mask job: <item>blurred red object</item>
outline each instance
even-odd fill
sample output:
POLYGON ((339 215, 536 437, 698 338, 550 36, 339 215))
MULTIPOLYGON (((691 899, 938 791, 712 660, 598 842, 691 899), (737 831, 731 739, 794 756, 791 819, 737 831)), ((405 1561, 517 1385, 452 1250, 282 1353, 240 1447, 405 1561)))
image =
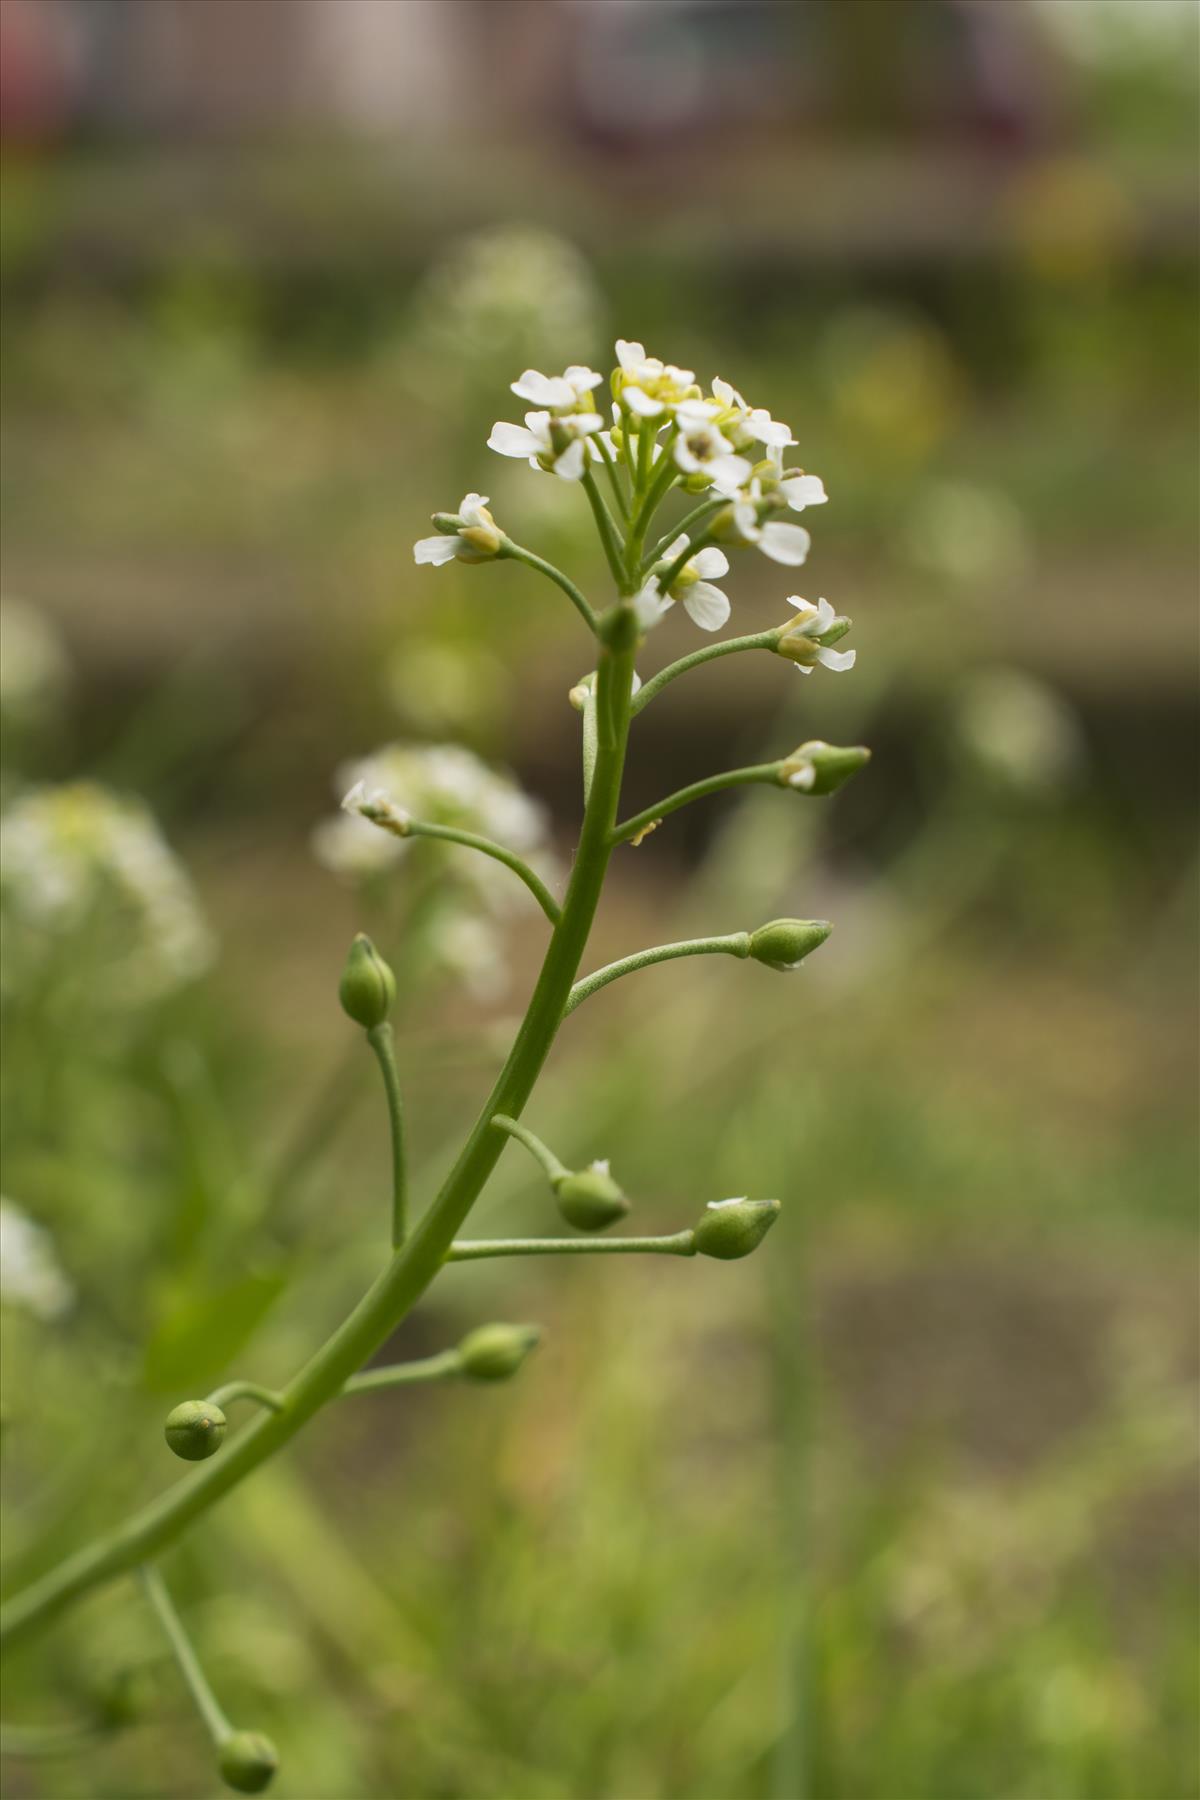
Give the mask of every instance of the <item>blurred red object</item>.
POLYGON ((70 20, 54 0, 2 0, 0 7, 0 138, 6 143, 33 144, 57 137, 69 119, 73 108, 75 56, 70 20))

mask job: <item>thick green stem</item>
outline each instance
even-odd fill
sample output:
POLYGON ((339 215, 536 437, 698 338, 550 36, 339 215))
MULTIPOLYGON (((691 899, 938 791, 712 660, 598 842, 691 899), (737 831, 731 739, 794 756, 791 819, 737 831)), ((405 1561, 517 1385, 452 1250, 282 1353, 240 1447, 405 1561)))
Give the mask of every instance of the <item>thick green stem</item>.
POLYGON ((736 786, 752 784, 778 784, 781 764, 776 762, 726 771, 701 780, 677 791, 618 825, 614 831, 614 843, 625 843, 641 835, 664 817, 695 801, 736 786))
POLYGON ((630 708, 635 717, 659 693, 674 680, 700 665, 725 656, 755 649, 774 650, 782 634, 782 627, 769 631, 726 640, 709 645, 686 656, 669 665, 645 682, 634 698, 630 708))
POLYGON ((561 909, 542 880, 519 855, 491 839, 454 827, 417 820, 407 820, 404 835, 424 837, 454 843, 474 849, 507 867, 524 883, 552 924, 557 924, 561 909))
POLYGON ((502 538, 501 547, 497 553, 499 557, 518 561, 546 576, 565 593, 593 633, 597 630, 597 616, 579 588, 561 571, 544 559, 507 538, 502 538))
POLYGON ((185 1683, 215 1744, 219 1748, 233 1733, 233 1728, 223 1711, 206 1677, 158 1570, 144 1565, 139 1572, 149 1601, 167 1638, 185 1683))
POLYGON ((349 1316, 284 1390, 281 1411, 260 1415, 229 1446, 108 1535, 77 1552, 14 1598, 0 1616, 0 1644, 9 1647, 40 1629, 74 1600, 161 1552, 216 1503, 292 1439, 371 1357, 416 1303, 442 1267, 456 1235, 502 1152, 503 1137, 490 1127, 496 1113, 519 1116, 544 1065, 567 1004, 592 925, 609 860, 627 741, 635 633, 625 629, 620 649, 602 649, 597 675, 599 736, 595 770, 570 882, 529 1006, 507 1060, 452 1170, 402 1251, 396 1254, 349 1316))
POLYGON ((393 1034, 390 1024, 385 1022, 367 1031, 367 1040, 375 1055, 382 1074, 388 1111, 392 1160, 392 1207, 391 1242, 394 1252, 404 1244, 408 1229, 408 1181, 403 1106, 395 1059, 393 1034))
POLYGON ((521 1143, 541 1166, 552 1184, 566 1178, 570 1172, 550 1149, 534 1133, 514 1119, 498 1114, 492 1121, 493 1127, 521 1143))
POLYGON ((527 1239, 459 1240, 452 1245, 447 1261, 457 1262, 526 1255, 653 1254, 688 1256, 696 1254, 693 1230, 689 1229, 667 1236, 594 1239, 527 1239))
POLYGON ((749 932, 689 940, 649 948, 605 966, 577 982, 572 988, 564 1009, 564 1018, 574 1011, 581 1002, 609 983, 647 967, 677 959, 710 954, 724 954, 743 959, 749 956, 751 940, 749 932))

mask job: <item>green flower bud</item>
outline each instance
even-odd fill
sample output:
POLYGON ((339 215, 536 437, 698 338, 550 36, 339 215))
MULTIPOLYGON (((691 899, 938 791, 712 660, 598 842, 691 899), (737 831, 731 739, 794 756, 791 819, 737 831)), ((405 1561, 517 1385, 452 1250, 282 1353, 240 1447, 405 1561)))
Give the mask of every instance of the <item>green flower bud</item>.
POLYGON ((582 1171, 568 1173, 555 1183, 555 1191, 559 1210, 565 1220, 577 1229, 585 1231, 598 1231, 606 1229, 630 1211, 630 1203, 610 1174, 608 1160, 594 1162, 582 1171))
POLYGON ((458 514, 443 512, 437 512, 431 516, 431 521, 438 533, 445 535, 454 535, 458 533, 461 521, 458 514))
POLYGON ((795 969, 803 959, 822 944, 832 932, 832 926, 828 921, 776 920, 764 925, 751 934, 749 954, 752 958, 769 967, 785 972, 795 969))
POLYGON ((780 1205, 777 1199, 755 1200, 740 1198, 709 1203, 694 1232, 695 1249, 698 1253, 723 1260, 735 1260, 750 1254, 762 1240, 779 1215, 780 1205))
POLYGON ((463 1375, 471 1379, 485 1381, 503 1380, 513 1376, 540 1340, 541 1330, 538 1326, 495 1323, 478 1327, 467 1335, 458 1347, 463 1375))
POLYGON ((711 487, 712 477, 701 471, 695 471, 686 475, 681 484, 683 491, 688 493, 697 494, 707 491, 711 487))
POLYGON ((259 1793, 268 1786, 279 1766, 278 1754, 272 1741, 260 1732, 238 1731, 231 1734, 220 1746, 218 1764, 221 1777, 230 1788, 243 1793, 259 1793))
POLYGON ((845 747, 833 746, 821 740, 810 740, 799 747, 781 763, 779 776, 780 784, 817 796, 830 795, 870 760, 870 750, 863 746, 845 747))
POLYGON ((370 1030, 384 1023, 394 1002, 396 989, 392 971, 379 955, 369 938, 361 933, 354 938, 339 985, 339 995, 342 1008, 351 1019, 365 1029, 370 1030))
POLYGON ((205 1401, 187 1401, 175 1407, 168 1416, 164 1428, 165 1439, 173 1453, 185 1460, 197 1461, 207 1459, 220 1448, 227 1430, 226 1416, 220 1408, 205 1401))

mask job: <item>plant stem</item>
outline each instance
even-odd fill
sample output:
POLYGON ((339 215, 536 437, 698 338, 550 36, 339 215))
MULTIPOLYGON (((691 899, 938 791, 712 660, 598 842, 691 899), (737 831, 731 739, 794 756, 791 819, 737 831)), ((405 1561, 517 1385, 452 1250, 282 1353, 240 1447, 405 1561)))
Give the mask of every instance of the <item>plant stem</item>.
POLYGON ((578 1005, 601 988, 626 975, 656 964, 682 958, 712 954, 728 954, 744 960, 750 954, 750 933, 742 932, 732 934, 683 941, 647 949, 605 966, 575 983, 564 1007, 564 1018, 576 1009, 578 1005))
POLYGON ((501 1154, 504 1141, 489 1123, 497 1112, 519 1117, 546 1060, 566 1007, 596 912, 610 855, 627 742, 634 644, 614 650, 602 646, 597 675, 598 746, 594 774, 570 882, 527 1012, 505 1064, 442 1188, 408 1240, 350 1314, 285 1389, 281 1412, 261 1414, 218 1456, 197 1469, 108 1534, 73 1554, 10 1601, 0 1616, 0 1645, 8 1647, 32 1634, 79 1597, 161 1552, 227 1493, 288 1442, 335 1396, 397 1327, 441 1269, 450 1246, 501 1154))
POLYGON ((493 840, 459 828, 412 819, 408 821, 404 835, 422 837, 455 843, 476 850, 509 868, 526 886, 552 925, 558 923, 560 908, 543 881, 519 855, 493 840))
POLYGON ((238 1380, 225 1384, 207 1397, 207 1404, 223 1409, 234 1402, 243 1399, 252 1400, 271 1411, 280 1411, 283 1405, 282 1395, 275 1391, 251 1382, 238 1380))
POLYGON ((143 1565, 139 1571, 146 1594, 167 1638, 181 1673, 214 1744, 219 1748, 234 1732, 210 1686, 163 1581, 157 1570, 149 1565, 143 1565))
POLYGON ((391 1241, 393 1250, 399 1250, 406 1238, 408 1226, 408 1185, 403 1106, 394 1052, 394 1041, 391 1025, 385 1021, 367 1031, 367 1040, 377 1059, 383 1079, 389 1120, 392 1161, 392 1216, 391 1241))
POLYGON ((759 783, 778 784, 781 765, 779 761, 722 772, 699 781, 679 790, 615 827, 613 841, 617 844, 629 841, 669 814, 697 800, 736 786, 759 783))
POLYGON ((603 433, 596 433, 590 441, 595 443, 599 456, 604 463, 617 505, 622 518, 629 519, 629 502, 624 489, 621 484, 616 465, 612 453, 605 442, 603 433))
POLYGON ((497 553, 500 558, 516 560, 545 575, 565 593, 593 633, 597 630, 597 615, 577 586, 561 571, 547 561, 505 536, 497 553))
POLYGON ((702 533, 694 542, 689 542, 669 565, 659 579, 659 589, 662 594, 669 595, 678 577, 685 565, 714 541, 708 533, 702 533))
POLYGON ((344 1385, 341 1391, 344 1396, 457 1376, 461 1373, 462 1361, 458 1349, 453 1349, 404 1364, 389 1365, 366 1370, 351 1377, 344 1385))
POLYGON ((695 667, 724 656, 754 649, 774 650, 781 634, 778 629, 725 640, 712 644, 683 657, 669 665, 645 682, 633 699, 631 711, 635 717, 666 686, 695 667))
POLYGON ((547 1146, 531 1131, 516 1120, 503 1115, 496 1115, 492 1120, 493 1127, 503 1132, 523 1145, 541 1166, 552 1184, 565 1178, 570 1172, 547 1146))
POLYGON ((631 1254, 647 1253, 690 1257, 695 1254, 694 1231, 689 1229, 668 1236, 591 1239, 524 1239, 458 1240, 453 1243, 446 1260, 450 1262, 482 1260, 487 1258, 530 1255, 631 1254))
POLYGON ((586 467, 581 482, 591 507, 608 563, 619 593, 624 594, 627 590, 623 566, 621 545, 615 525, 596 484, 591 467, 586 467))
MULTIPOLYGON (((710 498, 702 501, 677 524, 662 536, 643 559, 643 569, 648 570, 682 534, 689 535, 695 526, 714 516, 724 507, 732 503, 725 497, 710 498)), ((694 545, 689 553, 694 554, 694 545)))

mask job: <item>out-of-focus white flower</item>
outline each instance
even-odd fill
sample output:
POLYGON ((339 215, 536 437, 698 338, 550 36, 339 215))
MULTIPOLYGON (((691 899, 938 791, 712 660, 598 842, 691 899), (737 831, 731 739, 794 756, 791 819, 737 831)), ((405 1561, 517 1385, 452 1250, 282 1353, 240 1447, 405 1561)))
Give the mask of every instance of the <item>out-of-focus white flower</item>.
POLYGON ((825 504, 829 498, 820 477, 798 470, 787 470, 784 466, 784 451, 787 446, 778 443, 770 446, 768 450, 769 459, 773 467, 775 482, 792 510, 803 511, 809 506, 825 504))
POLYGON ((439 566, 457 558, 469 562, 487 561, 496 555, 501 545, 501 534, 487 505, 488 496, 473 492, 464 496, 456 515, 436 515, 445 519, 448 529, 416 541, 414 545, 415 563, 439 566))
POLYGON ((474 998, 482 1004, 490 1004, 502 995, 508 984, 508 967, 501 938, 495 925, 485 917, 459 911, 447 914, 438 922, 432 937, 432 951, 448 972, 460 979, 474 998))
MULTIPOLYGON (((693 622, 706 631, 717 631, 727 622, 731 611, 730 603, 724 591, 715 585, 710 577, 726 575, 729 567, 728 559, 720 549, 710 545, 701 549, 683 565, 674 579, 668 594, 661 594, 659 575, 650 575, 634 602, 639 623, 644 631, 659 622, 675 601, 679 600, 693 622)), ((685 533, 675 540, 664 553, 663 563, 670 565, 686 550, 689 541, 685 533)))
POLYGON ((954 721, 960 740, 977 763, 1009 786, 1032 793, 1050 793, 1060 790, 1077 777, 1085 761, 1085 747, 1079 724, 1071 708, 1054 689, 1015 667, 982 670, 969 678, 955 710, 954 721))
POLYGON ((69 671, 68 658, 59 634, 45 613, 21 600, 5 596, 0 602, 0 711, 6 718, 31 719, 52 706, 66 685, 69 671))
POLYGON ((614 398, 629 411, 641 418, 659 417, 688 398, 699 398, 693 371, 663 363, 659 358, 647 357, 642 342, 618 339, 615 344, 619 367, 613 377, 614 398))
POLYGON ((73 1304, 75 1290, 59 1264, 52 1235, 11 1201, 0 1197, 0 1301, 23 1309, 42 1321, 51 1322, 63 1316, 73 1304))
POLYGON ((602 429, 604 421, 597 412, 579 412, 557 415, 545 410, 526 412, 524 426, 501 421, 496 422, 487 441, 488 447, 504 456, 525 458, 536 469, 551 471, 564 480, 575 481, 581 479, 587 465, 586 437, 602 429))
POLYGON ((519 380, 510 384, 512 392, 532 405, 557 414, 579 410, 591 412, 595 410, 589 401, 590 392, 603 382, 603 376, 581 365, 569 365, 561 377, 548 377, 532 369, 526 370, 519 380))
POLYGON ((215 945, 186 874, 166 843, 150 812, 141 802, 88 782, 28 790, 0 818, 0 890, 14 922, 22 926, 22 942, 57 947, 63 937, 87 927, 94 928, 112 975, 114 993, 123 1000, 149 1000, 196 976, 212 961, 215 945))
POLYGON ((829 602, 822 597, 816 606, 798 596, 788 596, 788 604, 796 608, 799 616, 778 646, 779 653, 795 663, 801 674, 810 674, 817 662, 833 671, 846 671, 855 665, 856 650, 842 652, 821 643, 821 639, 840 623, 829 602))
POLYGON ((786 566, 799 566, 803 564, 811 547, 811 536, 804 527, 769 518, 760 521, 761 504, 766 498, 759 477, 754 477, 747 486, 741 489, 732 509, 732 527, 737 536, 756 547, 770 559, 786 566))
POLYGON ((352 816, 356 815, 400 838, 410 836, 412 816, 397 805, 382 787, 369 791, 364 781, 360 778, 340 801, 341 810, 352 816))
POLYGON ((716 492, 732 498, 751 477, 751 464, 744 458, 734 453, 733 445, 717 428, 713 421, 713 407, 706 402, 688 401, 679 405, 675 415, 678 428, 672 451, 675 462, 684 473, 709 476, 716 492))

